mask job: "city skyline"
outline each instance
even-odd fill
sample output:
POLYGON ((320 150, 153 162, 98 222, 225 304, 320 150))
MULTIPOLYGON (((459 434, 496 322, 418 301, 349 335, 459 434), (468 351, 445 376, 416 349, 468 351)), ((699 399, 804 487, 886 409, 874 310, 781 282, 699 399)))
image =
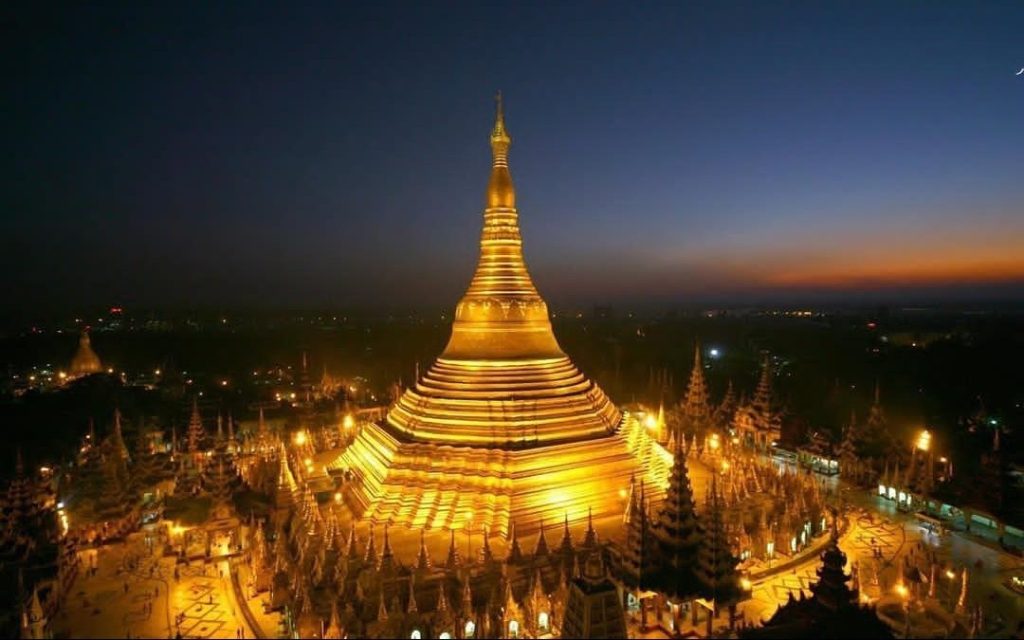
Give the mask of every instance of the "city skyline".
POLYGON ((655 5, 642 12, 615 5, 420 7, 306 5, 300 8, 200 7, 72 8, 53 17, 17 10, 11 108, 4 178, 6 269, 17 274, 8 308, 122 304, 376 307, 398 301, 409 307, 449 308, 466 287, 479 220, 492 93, 503 89, 515 151, 525 251, 540 290, 554 307, 600 303, 676 306, 704 302, 746 304, 782 301, 1020 300, 1024 287, 1024 184, 1018 179, 1024 93, 1016 44, 1024 12, 1010 5, 928 5, 655 5))

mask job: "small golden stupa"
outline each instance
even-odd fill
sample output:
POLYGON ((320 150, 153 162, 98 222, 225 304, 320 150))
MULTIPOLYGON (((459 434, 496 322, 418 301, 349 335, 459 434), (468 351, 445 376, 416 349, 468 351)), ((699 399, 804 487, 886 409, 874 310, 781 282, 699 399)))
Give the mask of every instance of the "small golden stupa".
POLYGON ((88 328, 81 332, 77 351, 71 361, 69 369, 69 377, 80 377, 96 373, 102 372, 102 364, 98 356, 92 348, 88 328))
POLYGON ((520 535, 538 531, 542 522, 585 521, 591 508, 595 517, 624 514, 631 478, 647 477, 655 495, 664 485, 670 464, 635 418, 621 413, 598 386, 582 374, 561 349, 553 333, 546 304, 537 291, 526 268, 508 157, 511 140, 505 126, 499 93, 496 120, 491 136, 492 166, 487 192, 479 262, 468 290, 456 308, 450 341, 435 363, 392 406, 382 424, 369 425, 331 465, 354 473, 353 495, 365 518, 431 530, 472 527, 489 535, 507 535, 513 524, 520 535))

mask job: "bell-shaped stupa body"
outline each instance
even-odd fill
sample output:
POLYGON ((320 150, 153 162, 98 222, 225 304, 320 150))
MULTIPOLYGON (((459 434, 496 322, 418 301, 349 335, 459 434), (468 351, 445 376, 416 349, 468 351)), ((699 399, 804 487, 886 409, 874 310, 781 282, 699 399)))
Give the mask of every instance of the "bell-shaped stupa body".
POLYGON ((505 129, 500 101, 491 140, 493 162, 487 191, 479 262, 467 292, 457 306, 450 339, 445 350, 414 386, 406 391, 389 413, 388 423, 413 440, 458 445, 519 448, 588 438, 612 432, 620 421, 620 413, 596 384, 585 377, 562 351, 554 335, 546 305, 533 284, 524 261, 513 185, 508 165, 508 155, 511 139, 505 129))

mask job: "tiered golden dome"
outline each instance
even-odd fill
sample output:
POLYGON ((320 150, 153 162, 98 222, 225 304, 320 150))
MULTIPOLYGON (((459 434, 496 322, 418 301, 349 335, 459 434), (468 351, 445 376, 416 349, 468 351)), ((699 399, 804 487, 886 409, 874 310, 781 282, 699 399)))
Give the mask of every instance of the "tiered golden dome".
POLYGON ((506 130, 499 96, 497 118, 490 138, 493 161, 487 191, 479 264, 467 291, 456 308, 451 337, 444 352, 420 380, 402 396, 388 415, 388 422, 401 436, 416 441, 475 446, 528 447, 549 443, 578 440, 609 433, 619 424, 620 414, 601 389, 578 370, 560 348, 553 333, 546 304, 536 290, 524 262, 513 183, 508 166, 508 151, 512 141, 506 130))
POLYGON ((633 416, 623 416, 599 387, 580 372, 560 348, 552 330, 547 308, 534 286, 524 262, 513 185, 507 162, 511 138, 506 131, 499 97, 497 119, 491 135, 492 165, 487 191, 479 264, 466 293, 457 306, 450 341, 435 363, 392 405, 384 422, 364 424, 353 443, 340 451, 328 467, 349 472, 345 501, 358 517, 429 531, 462 529, 506 537, 513 528, 521 535, 536 533, 544 521, 586 522, 590 516, 614 520, 622 516, 631 479, 647 479, 652 497, 661 492, 668 476, 670 460, 633 416))
POLYGON ((83 376, 101 372, 102 370, 102 365, 98 356, 92 348, 88 330, 83 330, 80 336, 79 346, 70 364, 69 371, 69 375, 73 377, 83 376))

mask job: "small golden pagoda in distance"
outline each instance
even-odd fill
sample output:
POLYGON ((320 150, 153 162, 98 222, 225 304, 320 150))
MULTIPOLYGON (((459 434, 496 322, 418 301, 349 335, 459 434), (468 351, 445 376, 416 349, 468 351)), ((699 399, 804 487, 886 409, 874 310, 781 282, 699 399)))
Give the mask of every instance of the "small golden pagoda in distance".
POLYGON ((511 140, 505 125, 500 93, 496 119, 490 138, 492 157, 477 269, 466 293, 456 307, 450 342, 434 364, 396 401, 383 421, 366 426, 330 467, 349 471, 354 480, 349 486, 357 517, 430 530, 472 529, 486 534, 507 536, 514 526, 519 535, 537 532, 543 521, 584 523, 591 508, 594 517, 623 516, 631 480, 647 479, 653 496, 661 495, 671 463, 635 418, 621 413, 598 386, 581 373, 561 349, 553 333, 546 304, 537 291, 526 268, 508 156, 511 140))
POLYGON ((102 372, 102 364, 98 356, 92 348, 88 327, 80 333, 78 349, 71 361, 69 369, 69 377, 76 378, 102 372))

